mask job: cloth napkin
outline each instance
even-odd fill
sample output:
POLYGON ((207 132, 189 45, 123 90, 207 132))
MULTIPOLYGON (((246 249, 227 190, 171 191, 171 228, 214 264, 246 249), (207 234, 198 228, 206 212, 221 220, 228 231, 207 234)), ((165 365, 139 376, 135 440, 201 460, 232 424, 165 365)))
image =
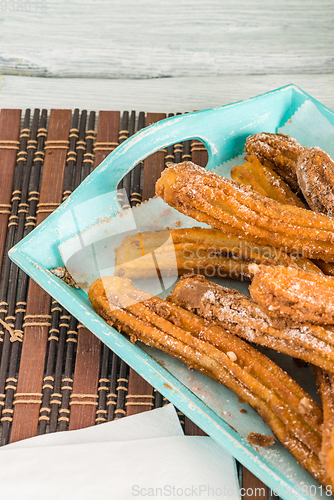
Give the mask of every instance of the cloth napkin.
POLYGON ((103 498, 107 500, 116 500, 151 497, 188 499, 193 498, 240 499, 235 460, 209 437, 184 436, 175 409, 171 404, 165 407, 125 418, 98 426, 74 431, 60 432, 36 437, 8 445, 0 449, 0 497, 9 500, 43 499, 80 500, 103 498))

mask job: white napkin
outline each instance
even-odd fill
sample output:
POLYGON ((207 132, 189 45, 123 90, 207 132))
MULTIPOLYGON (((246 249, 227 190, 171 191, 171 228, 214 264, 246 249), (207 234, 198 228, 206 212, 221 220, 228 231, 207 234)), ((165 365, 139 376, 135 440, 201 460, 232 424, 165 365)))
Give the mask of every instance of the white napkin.
POLYGON ((150 497, 175 497, 183 499, 196 498, 214 498, 234 500, 240 498, 235 463, 234 459, 209 437, 184 436, 173 405, 168 406, 98 426, 74 431, 62 432, 40 436, 8 445, 0 449, 0 488, 1 498, 8 500, 50 500, 54 499, 89 500, 97 498, 116 500, 150 497))
POLYGON ((318 146, 333 158, 334 158, 334 128, 327 118, 322 114, 314 103, 308 100, 306 100, 297 110, 291 118, 285 125, 278 129, 278 132, 292 136, 305 147, 311 147, 318 146))

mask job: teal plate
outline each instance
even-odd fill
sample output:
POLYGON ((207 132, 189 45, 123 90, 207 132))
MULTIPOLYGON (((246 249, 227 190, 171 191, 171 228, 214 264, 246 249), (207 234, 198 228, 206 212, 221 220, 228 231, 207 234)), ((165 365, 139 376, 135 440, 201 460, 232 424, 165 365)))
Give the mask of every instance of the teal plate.
MULTIPOLYGON (((250 431, 271 435, 271 431, 258 415, 247 405, 242 405, 231 391, 199 373, 188 369, 180 362, 156 350, 140 345, 132 345, 129 340, 107 325, 92 309, 86 293, 81 289, 73 289, 50 273, 51 268, 64 265, 59 247, 80 234, 92 234, 102 221, 108 221, 113 224, 112 218, 122 211, 117 199, 117 187, 120 180, 140 162, 153 153, 172 144, 191 139, 202 140, 208 151, 209 159, 207 168, 212 169, 242 153, 247 135, 264 131, 275 132, 290 119, 304 101, 308 100, 315 104, 322 115, 334 126, 334 113, 296 86, 290 85, 246 101, 166 119, 142 130, 117 147, 72 194, 67 200, 40 225, 9 252, 10 258, 93 333, 187 416, 283 498, 319 498, 325 495, 320 486, 298 465, 293 457, 278 443, 268 449, 257 449, 248 442, 247 437, 250 431), (239 409, 246 409, 246 413, 241 413, 239 409)), ((280 356, 280 363, 288 366, 290 361, 280 356)))

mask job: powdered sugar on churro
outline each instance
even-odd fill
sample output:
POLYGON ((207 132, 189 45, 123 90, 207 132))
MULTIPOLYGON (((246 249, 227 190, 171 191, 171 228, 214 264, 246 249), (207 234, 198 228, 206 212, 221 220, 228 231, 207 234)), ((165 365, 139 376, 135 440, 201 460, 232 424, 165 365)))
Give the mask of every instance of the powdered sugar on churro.
POLYGON ((299 324, 295 322, 290 322, 276 315, 269 314, 249 297, 237 291, 217 285, 208 281, 199 275, 187 278, 183 278, 175 288, 170 299, 185 308, 192 311, 208 320, 217 323, 231 333, 251 342, 268 347, 327 369, 334 371, 334 334, 329 327, 324 328, 321 326, 308 323, 299 324))
POLYGON ((171 206, 200 222, 204 222, 213 227, 244 238, 249 238, 261 244, 282 247, 289 251, 312 258, 320 258, 328 262, 334 261, 334 220, 320 214, 312 213, 308 210, 290 205, 284 205, 258 193, 247 186, 243 186, 209 171, 190 162, 185 162, 170 167, 164 171, 156 185, 156 193, 160 196, 171 206))
POLYGON ((253 264, 249 267, 253 268, 254 278, 252 283, 249 289, 252 297, 263 307, 267 308, 271 311, 278 310, 281 315, 293 321, 304 322, 309 322, 317 324, 334 324, 334 278, 323 275, 307 272, 301 269, 279 266, 273 268, 262 265, 257 266, 253 264))

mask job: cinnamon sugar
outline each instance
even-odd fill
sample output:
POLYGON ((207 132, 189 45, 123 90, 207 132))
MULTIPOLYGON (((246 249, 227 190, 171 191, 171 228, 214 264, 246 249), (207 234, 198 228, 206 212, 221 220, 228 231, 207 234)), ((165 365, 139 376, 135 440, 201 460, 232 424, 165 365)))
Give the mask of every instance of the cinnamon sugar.
POLYGON ((269 446, 271 446, 275 443, 275 439, 271 436, 259 434, 260 433, 250 432, 247 438, 251 445, 258 446, 265 448, 269 446))

